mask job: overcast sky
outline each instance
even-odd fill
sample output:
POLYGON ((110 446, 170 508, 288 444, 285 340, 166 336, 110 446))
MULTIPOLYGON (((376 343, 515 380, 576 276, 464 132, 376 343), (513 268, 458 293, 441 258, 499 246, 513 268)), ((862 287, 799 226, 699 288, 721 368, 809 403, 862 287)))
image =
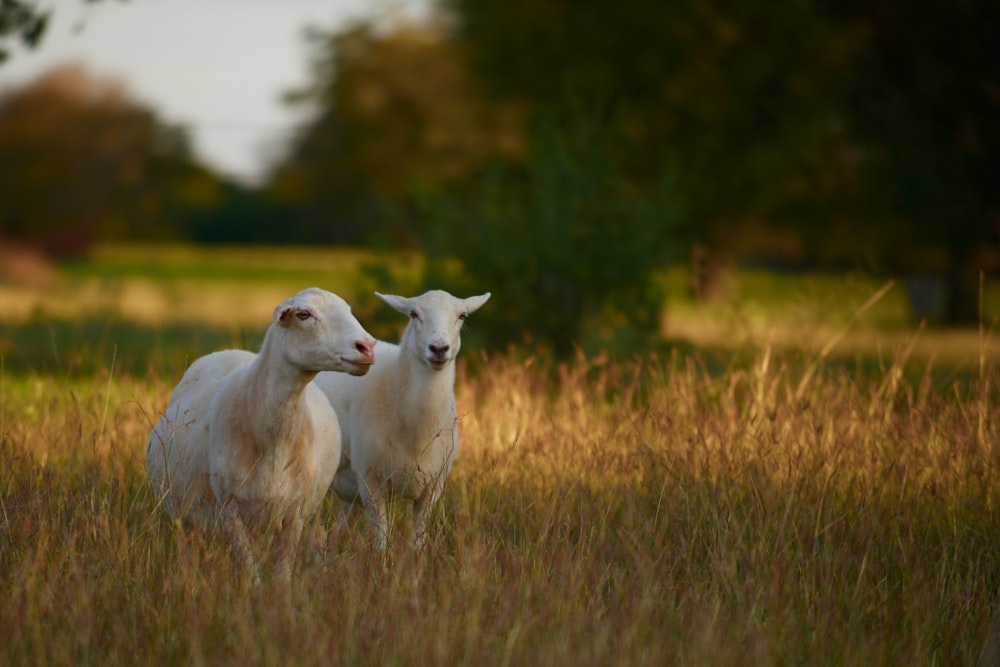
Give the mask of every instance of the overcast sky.
POLYGON ((433 0, 127 0, 105 0, 92 5, 81 0, 39 0, 38 6, 53 9, 53 17, 41 45, 33 51, 15 50, 12 58, 0 67, 0 89, 24 83, 55 66, 72 62, 83 63, 92 74, 122 79, 134 98, 154 108, 163 120, 189 128, 199 157, 220 172, 249 181, 259 177, 296 121, 295 112, 281 103, 282 94, 307 82, 309 54, 303 36, 306 25, 332 29, 360 18, 392 14, 418 17, 427 12, 433 0))

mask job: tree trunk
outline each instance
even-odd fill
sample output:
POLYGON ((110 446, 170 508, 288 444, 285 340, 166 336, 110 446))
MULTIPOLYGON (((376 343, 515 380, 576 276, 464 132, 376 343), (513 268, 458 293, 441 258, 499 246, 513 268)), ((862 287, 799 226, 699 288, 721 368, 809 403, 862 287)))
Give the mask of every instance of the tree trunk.
POLYGON ((730 288, 729 283, 731 263, 728 253, 720 249, 701 245, 697 245, 692 248, 691 255, 691 288, 694 299, 699 302, 710 302, 723 301, 730 296, 730 288))
POLYGON ((969 243, 956 243, 951 248, 951 261, 946 280, 946 307, 945 322, 954 325, 964 325, 977 324, 980 318, 979 307, 979 274, 986 268, 977 261, 977 255, 969 243))

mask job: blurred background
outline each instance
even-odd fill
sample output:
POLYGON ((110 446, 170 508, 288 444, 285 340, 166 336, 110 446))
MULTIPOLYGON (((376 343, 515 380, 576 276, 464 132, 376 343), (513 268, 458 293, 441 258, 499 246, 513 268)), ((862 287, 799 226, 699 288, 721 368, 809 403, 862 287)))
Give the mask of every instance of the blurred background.
POLYGON ((484 346, 525 341, 565 353, 590 336, 660 337, 671 308, 666 272, 683 271, 686 294, 696 305, 738 299, 731 275, 747 268, 781 276, 821 272, 897 278, 910 320, 949 325, 977 324, 981 317, 981 273, 988 279, 1000 268, 1000 57, 1000 4, 993 0, 796 0, 790 3, 620 0, 426 0, 403 2, 84 0, 2 0, 0 18, 0 281, 50 281, 53 268, 121 243, 347 247, 420 259, 416 284, 443 285, 458 295, 492 290, 501 303, 478 314, 484 346))

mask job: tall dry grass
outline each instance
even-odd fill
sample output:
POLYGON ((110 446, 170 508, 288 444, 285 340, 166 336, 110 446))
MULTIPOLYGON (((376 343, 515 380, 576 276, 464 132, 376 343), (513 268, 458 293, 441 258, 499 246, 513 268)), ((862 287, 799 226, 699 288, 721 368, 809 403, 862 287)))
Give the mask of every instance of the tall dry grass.
MULTIPOLYGON (((374 554, 361 527, 347 536, 337 552, 317 561, 303 553, 296 568, 291 614, 274 604, 274 590, 244 585, 224 535, 183 532, 159 511, 143 476, 143 451, 151 420, 165 404, 176 379, 100 376, 70 384, 54 377, 3 378, 0 399, 0 664, 316 664, 887 665, 974 664, 988 634, 989 609, 1000 584, 1000 528, 995 366, 989 363, 959 383, 942 384, 929 372, 912 379, 895 364, 873 376, 834 367, 798 365, 764 348, 750 365, 710 371, 694 356, 677 355, 624 364, 583 360, 555 367, 510 355, 487 358, 458 378, 463 447, 431 529, 430 546, 417 557, 399 547, 387 561, 374 554)), ((320 518, 327 525, 338 504, 330 499, 320 518)))

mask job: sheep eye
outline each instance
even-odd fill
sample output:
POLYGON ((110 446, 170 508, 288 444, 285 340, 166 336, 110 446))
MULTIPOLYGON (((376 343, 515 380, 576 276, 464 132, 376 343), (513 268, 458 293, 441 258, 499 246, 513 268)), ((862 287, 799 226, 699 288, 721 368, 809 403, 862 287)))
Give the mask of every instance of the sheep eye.
POLYGON ((308 319, 311 317, 311 313, 306 310, 297 311, 296 315, 298 319, 303 321, 308 319))
POLYGON ((465 320, 467 317, 467 313, 460 313, 458 317, 459 320, 465 320))
POLYGON ((412 319, 419 319, 419 314, 414 310, 409 312, 409 317, 412 319))

